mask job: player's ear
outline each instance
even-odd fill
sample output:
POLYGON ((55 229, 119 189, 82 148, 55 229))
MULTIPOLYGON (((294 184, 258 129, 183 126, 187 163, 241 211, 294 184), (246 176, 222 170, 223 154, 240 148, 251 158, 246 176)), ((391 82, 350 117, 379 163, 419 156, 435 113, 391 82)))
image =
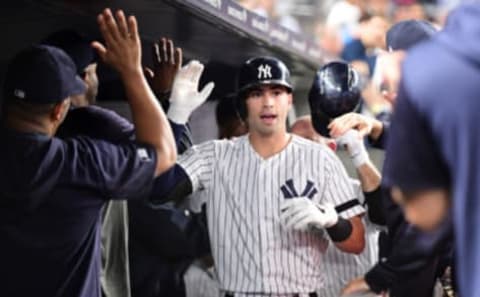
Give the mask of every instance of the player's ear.
POLYGON ((55 104, 52 109, 50 116, 53 121, 58 122, 62 122, 65 117, 70 107, 70 98, 68 98, 56 104, 55 104))

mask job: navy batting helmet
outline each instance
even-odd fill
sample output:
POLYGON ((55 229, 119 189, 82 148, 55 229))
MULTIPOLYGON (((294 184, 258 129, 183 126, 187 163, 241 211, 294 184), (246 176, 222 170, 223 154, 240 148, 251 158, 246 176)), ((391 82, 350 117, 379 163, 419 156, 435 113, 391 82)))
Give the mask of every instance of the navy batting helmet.
POLYGON ((329 133, 327 126, 333 118, 337 117, 346 113, 354 111, 360 102, 361 92, 360 82, 358 73, 348 64, 344 62, 332 62, 323 66, 316 74, 311 88, 309 94, 309 102, 312 118, 312 122, 315 129, 319 134, 328 137, 329 133))
POLYGON ((238 77, 237 84, 238 93, 236 102, 238 112, 241 118, 245 119, 247 115, 245 103, 245 98, 250 90, 261 85, 271 85, 271 84, 284 86, 291 93, 293 89, 290 79, 290 72, 284 63, 278 59, 271 57, 256 57, 248 60, 241 66, 238 77))

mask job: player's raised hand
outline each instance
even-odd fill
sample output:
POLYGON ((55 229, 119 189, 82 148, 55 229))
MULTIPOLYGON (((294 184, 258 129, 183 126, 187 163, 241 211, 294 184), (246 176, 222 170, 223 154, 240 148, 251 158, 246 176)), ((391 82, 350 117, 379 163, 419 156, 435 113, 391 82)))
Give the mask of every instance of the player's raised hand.
POLYGON ((379 129, 378 125, 383 125, 379 121, 373 118, 367 116, 352 112, 353 113, 348 113, 338 117, 331 121, 328 127, 330 131, 330 135, 334 138, 339 137, 344 134, 349 130, 353 129, 358 130, 360 137, 365 137, 377 132, 376 129, 379 129))
POLYGON ((103 12, 98 15, 97 19, 100 31, 104 39, 105 44, 96 41, 91 44, 96 50, 101 59, 107 64, 117 70, 122 77, 126 77, 133 72, 137 73, 142 72, 141 63, 141 48, 140 39, 138 33, 136 17, 132 16, 126 18, 124 12, 121 10, 116 11, 115 18, 112 14, 111 10, 107 8, 103 12))
POLYGON ((167 115, 169 119, 178 124, 184 124, 187 122, 190 115, 194 110, 206 100, 211 93, 214 87, 214 83, 210 82, 199 92, 198 90, 200 78, 204 68, 203 64, 197 61, 193 60, 178 71, 175 77, 170 98, 170 106, 167 115))
POLYGON ((291 229, 299 231, 307 231, 312 228, 322 229, 324 228, 328 228, 334 225, 338 222, 338 215, 333 204, 329 203, 321 204, 317 204, 307 197, 297 197, 299 198, 286 199, 282 204, 280 208, 281 212, 280 219, 282 223, 287 229, 291 229))
POLYGON ((353 163, 356 168, 357 168, 369 161, 369 156, 367 151, 365 147, 364 140, 359 131, 352 129, 346 132, 346 133, 335 139, 337 144, 337 146, 346 148, 353 163))
POLYGON ((149 78, 150 84, 156 94, 164 94, 171 91, 175 76, 182 66, 182 60, 183 58, 182 49, 178 47, 175 48, 173 41, 171 39, 161 38, 159 42, 155 43, 152 48, 153 64, 153 70, 149 78))

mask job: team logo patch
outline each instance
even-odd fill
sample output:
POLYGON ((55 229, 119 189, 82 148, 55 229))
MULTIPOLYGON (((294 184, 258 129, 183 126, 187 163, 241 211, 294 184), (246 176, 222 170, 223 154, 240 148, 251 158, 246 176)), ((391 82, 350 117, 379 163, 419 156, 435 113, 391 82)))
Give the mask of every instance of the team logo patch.
POLYGON ((313 182, 307 180, 307 183, 302 193, 299 195, 295 188, 294 184, 292 179, 289 179, 280 188, 285 199, 289 199, 292 198, 305 196, 309 198, 311 200, 318 191, 315 187, 313 182))
POLYGON ((144 162, 152 161, 148 154, 147 150, 144 148, 138 148, 137 151, 137 155, 140 160, 144 162))
POLYGON ((262 64, 257 68, 258 74, 257 78, 259 79, 263 79, 263 80, 272 78, 271 69, 271 67, 267 64, 262 64))

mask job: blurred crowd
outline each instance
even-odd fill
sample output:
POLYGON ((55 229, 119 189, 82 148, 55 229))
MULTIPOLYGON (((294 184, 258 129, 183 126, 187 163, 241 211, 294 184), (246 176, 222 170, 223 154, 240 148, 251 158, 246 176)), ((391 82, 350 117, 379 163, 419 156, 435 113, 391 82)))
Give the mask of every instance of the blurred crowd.
POLYGON ((276 21, 292 31, 312 35, 327 58, 328 62, 339 58, 350 63, 360 73, 364 86, 362 112, 377 117, 382 117, 390 113, 391 104, 382 97, 379 91, 381 86, 380 75, 375 73, 378 57, 387 51, 385 37, 388 29, 393 25, 401 21, 412 20, 428 21, 438 28, 443 26, 449 12, 460 3, 455 0, 436 1, 416 0, 351 0, 305 1, 254 0, 239 0, 239 3, 248 9, 276 21), (308 8, 309 13, 305 14, 305 8, 300 12, 296 8, 297 2, 308 8))

